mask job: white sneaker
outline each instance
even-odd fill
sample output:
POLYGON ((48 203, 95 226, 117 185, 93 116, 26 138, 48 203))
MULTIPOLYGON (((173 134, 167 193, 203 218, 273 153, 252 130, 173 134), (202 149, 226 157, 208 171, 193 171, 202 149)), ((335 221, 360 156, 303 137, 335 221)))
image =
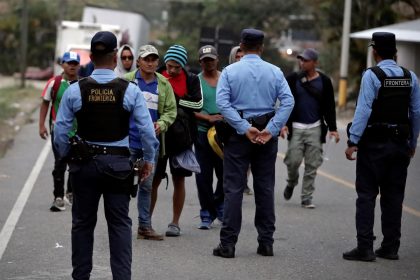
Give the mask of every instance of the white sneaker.
POLYGON ((65 203, 63 199, 64 198, 58 197, 56 198, 55 198, 53 202, 51 208, 50 206, 50 211, 55 212, 64 211, 65 209, 65 203))
POLYGON ((73 194, 71 192, 67 192, 69 193, 66 193, 64 199, 65 203, 66 203, 70 206, 72 206, 73 200, 73 194))

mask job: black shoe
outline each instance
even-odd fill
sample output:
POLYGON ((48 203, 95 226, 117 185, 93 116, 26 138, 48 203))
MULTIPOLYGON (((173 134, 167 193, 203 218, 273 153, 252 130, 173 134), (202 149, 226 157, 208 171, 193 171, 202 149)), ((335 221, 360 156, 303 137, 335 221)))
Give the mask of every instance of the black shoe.
POLYGON ((304 208, 309 209, 315 209, 316 207, 309 198, 308 200, 305 200, 301 202, 301 206, 304 208))
POLYGON ((375 251, 375 255, 378 257, 391 260, 398 260, 399 258, 399 256, 396 250, 389 249, 387 248, 381 247, 376 250, 375 251))
POLYGON ((257 254, 261 255, 262 256, 273 256, 273 247, 272 245, 264 244, 260 244, 257 249, 257 254))
POLYGON ((283 194, 284 194, 285 201, 286 200, 290 200, 291 196, 292 198, 294 188, 292 187, 286 186, 286 187, 283 194))
POLYGON ((233 246, 225 246, 225 247, 221 244, 219 244, 218 247, 214 248, 213 251, 213 255, 225 258, 234 258, 235 256, 235 247, 233 246))
POLYGON ((347 260, 361 261, 365 261, 367 262, 376 260, 376 257, 373 251, 374 250, 364 249, 360 249, 356 247, 353 250, 343 253, 343 258, 347 260))

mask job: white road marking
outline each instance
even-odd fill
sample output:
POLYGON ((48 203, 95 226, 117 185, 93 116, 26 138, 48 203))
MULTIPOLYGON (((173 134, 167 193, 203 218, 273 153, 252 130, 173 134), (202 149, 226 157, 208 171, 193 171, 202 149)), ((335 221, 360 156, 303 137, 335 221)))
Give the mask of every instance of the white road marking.
POLYGON ((37 160, 16 201, 0 233, 0 261, 6 248, 18 221, 28 199, 35 183, 44 164, 46 160, 48 154, 51 148, 51 140, 48 139, 41 152, 37 160))

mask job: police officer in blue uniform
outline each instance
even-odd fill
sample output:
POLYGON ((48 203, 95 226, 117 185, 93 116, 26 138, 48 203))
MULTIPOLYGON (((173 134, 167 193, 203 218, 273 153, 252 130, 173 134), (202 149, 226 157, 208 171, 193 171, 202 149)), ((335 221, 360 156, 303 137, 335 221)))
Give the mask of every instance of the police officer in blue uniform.
POLYGON ((230 137, 224 140, 224 175, 223 180, 225 197, 223 223, 220 233, 220 244, 213 251, 213 255, 228 258, 233 258, 235 254, 235 247, 241 227, 243 192, 246 186, 247 174, 248 167, 251 166, 253 177, 256 207, 255 224, 258 234, 258 245, 257 253, 263 256, 273 256, 273 234, 275 230, 274 194, 275 176, 275 165, 278 148, 278 135, 281 128, 285 125, 294 105, 294 100, 286 80, 281 70, 277 67, 264 61, 260 57, 263 50, 263 43, 264 35, 262 31, 254 29, 244 29, 241 34, 241 49, 245 54, 240 61, 227 66, 222 72, 217 87, 216 104, 227 123, 233 128, 230 137), (280 101, 280 108, 275 108, 276 101, 280 101))
POLYGON ((131 279, 132 245, 132 222, 128 214, 129 210, 130 193, 133 192, 133 165, 129 159, 130 154, 128 148, 129 118, 133 114, 144 148, 144 167, 137 172, 140 180, 145 179, 152 170, 158 142, 155 136, 154 129, 144 98, 137 86, 124 80, 117 78, 113 70, 117 61, 117 38, 110 32, 102 31, 95 34, 91 41, 91 59, 96 67, 92 75, 73 84, 64 93, 55 128, 55 143, 61 156, 70 157, 70 168, 71 180, 74 187, 74 198, 72 210, 72 251, 73 279, 89 279, 92 268, 92 259, 94 236, 99 200, 103 196, 105 214, 108 226, 111 268, 114 279, 131 279), (76 137, 69 139, 68 134, 75 118, 78 124, 76 137))
POLYGON ((378 65, 370 68, 364 73, 353 122, 349 130, 349 136, 348 147, 345 152, 347 159, 354 160, 353 153, 357 151, 356 174, 356 189, 357 193, 356 212, 357 247, 343 254, 343 258, 347 260, 366 261, 374 261, 377 257, 394 260, 399 258, 398 251, 400 246, 402 209, 407 172, 410 160, 414 155, 420 128, 420 94, 417 77, 411 72, 402 67, 398 66, 395 60, 397 50, 395 37, 394 33, 382 32, 374 32, 371 43, 373 56, 378 65), (376 198, 380 191, 380 204, 382 213, 381 220, 383 237, 381 245, 377 250, 373 251, 373 245, 375 238, 373 230, 376 198))

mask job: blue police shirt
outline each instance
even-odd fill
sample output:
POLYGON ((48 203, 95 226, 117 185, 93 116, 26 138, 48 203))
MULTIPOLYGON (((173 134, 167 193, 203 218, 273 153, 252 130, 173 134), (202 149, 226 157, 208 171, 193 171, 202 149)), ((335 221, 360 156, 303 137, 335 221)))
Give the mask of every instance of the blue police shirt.
MULTIPOLYGON (((144 98, 139 89, 135 84, 129 83, 123 99, 123 107, 133 115, 137 127, 144 146, 144 160, 151 163, 155 162, 155 154, 158 147, 159 143, 155 136, 154 127, 148 110, 144 98)), ((81 109, 82 104, 80 87, 78 83, 74 83, 65 91, 60 104, 60 109, 58 113, 54 130, 54 143, 58 149, 59 155, 66 156, 70 149, 68 133, 71 129, 75 117, 75 113, 81 109)), ((95 69, 92 74, 91 77, 99 83, 106 83, 116 78, 115 72, 109 69, 95 69)), ((108 146, 129 147, 128 136, 121 140, 113 142, 89 142, 92 144, 108 146)))
MULTIPOLYGON (((367 70, 363 75, 353 122, 350 131, 350 141, 356 144, 358 143, 366 127, 372 111, 372 103, 377 97, 378 92, 381 85, 381 82, 371 70, 367 70)), ((420 94, 418 80, 415 74, 410 70, 412 78, 412 89, 410 97, 409 117, 412 131, 412 137, 409 143, 411 148, 416 148, 420 127, 420 94)), ((403 71, 394 60, 389 59, 380 61, 377 65, 390 77, 403 76, 403 71)))
POLYGON ((263 60, 257 54, 246 54, 241 60, 226 67, 222 72, 217 85, 216 104, 221 113, 229 124, 236 129, 237 133, 241 135, 245 134, 251 125, 246 119, 262 115, 271 112, 275 110, 276 102, 278 100, 280 105, 275 114, 266 127, 272 136, 277 136, 282 128, 285 124, 294 106, 294 100, 287 82, 281 70, 277 67, 263 60), (242 111, 242 118, 238 111, 242 111))

